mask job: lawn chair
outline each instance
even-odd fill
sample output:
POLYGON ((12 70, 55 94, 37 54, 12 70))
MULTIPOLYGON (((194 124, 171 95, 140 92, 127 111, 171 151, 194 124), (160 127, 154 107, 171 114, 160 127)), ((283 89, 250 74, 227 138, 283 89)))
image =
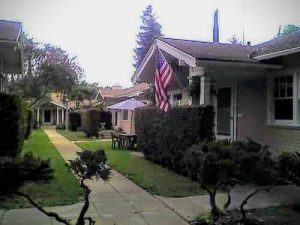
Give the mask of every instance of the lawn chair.
POLYGON ((116 143, 118 146, 118 150, 121 146, 119 145, 121 145, 120 138, 117 133, 113 132, 111 132, 112 144, 112 149, 116 149, 116 143))

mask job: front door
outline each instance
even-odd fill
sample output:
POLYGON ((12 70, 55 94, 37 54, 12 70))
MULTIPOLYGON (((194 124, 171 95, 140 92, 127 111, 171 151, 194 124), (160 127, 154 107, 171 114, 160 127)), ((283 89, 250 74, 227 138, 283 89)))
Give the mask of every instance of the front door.
POLYGON ((231 87, 225 87, 227 88, 222 88, 218 90, 217 97, 217 119, 216 123, 217 133, 217 138, 220 139, 232 139, 232 124, 233 120, 232 115, 232 91, 231 87))
POLYGON ((51 111, 49 110, 45 110, 44 113, 44 122, 47 123, 51 123, 51 111))

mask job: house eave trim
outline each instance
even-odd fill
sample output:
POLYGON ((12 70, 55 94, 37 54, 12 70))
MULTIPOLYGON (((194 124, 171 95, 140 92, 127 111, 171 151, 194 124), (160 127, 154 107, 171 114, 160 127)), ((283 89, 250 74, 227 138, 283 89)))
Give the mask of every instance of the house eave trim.
POLYGON ((293 48, 287 49, 280 51, 278 51, 262 55, 261 55, 254 57, 254 59, 259 60, 265 60, 274 58, 287 55, 300 52, 300 47, 297 47, 293 48))
POLYGON ((283 67, 282 65, 268 64, 259 63, 241 62, 228 61, 210 60, 197 60, 197 66, 215 66, 219 65, 220 66, 239 67, 249 67, 253 68, 270 69, 282 69, 283 67))
POLYGON ((167 43, 162 40, 158 39, 155 39, 145 56, 142 61, 140 65, 134 74, 131 79, 132 82, 135 83, 139 80, 138 79, 153 55, 156 49, 158 48, 180 60, 182 60, 188 65, 192 67, 196 67, 196 58, 182 51, 167 43))

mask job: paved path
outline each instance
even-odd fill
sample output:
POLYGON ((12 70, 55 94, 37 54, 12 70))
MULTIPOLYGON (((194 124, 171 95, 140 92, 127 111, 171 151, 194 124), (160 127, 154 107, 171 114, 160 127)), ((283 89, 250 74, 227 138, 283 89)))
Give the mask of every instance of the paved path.
MULTIPOLYGON (((179 216, 167 207, 159 200, 148 193, 117 172, 113 170, 111 179, 106 184, 102 181, 91 181, 87 182, 92 191, 90 198, 91 203, 88 214, 96 220, 96 224, 107 225, 186 225, 187 223, 179 216)), ((27 209, 22 209, 10 210, 5 212, 0 210, 0 225, 41 225, 60 224, 52 219, 50 219, 35 209, 31 208, 27 209)), ((75 144, 56 132, 54 129, 46 129, 45 131, 51 141, 62 156, 67 161, 76 157, 76 151, 82 150, 75 144)), ((47 208, 64 217, 75 221, 83 203, 79 203, 72 205, 47 208)))

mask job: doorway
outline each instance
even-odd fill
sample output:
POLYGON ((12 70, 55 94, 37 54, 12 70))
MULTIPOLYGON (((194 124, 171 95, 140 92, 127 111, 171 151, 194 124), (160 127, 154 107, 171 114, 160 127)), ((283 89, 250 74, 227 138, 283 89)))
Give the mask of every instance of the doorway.
POLYGON ((51 123, 51 110, 45 110, 44 113, 44 122, 47 123, 51 123))
POLYGON ((226 87, 218 89, 217 95, 216 114, 216 135, 217 139, 226 139, 235 140, 234 133, 234 102, 234 92, 233 88, 229 87, 226 87))

